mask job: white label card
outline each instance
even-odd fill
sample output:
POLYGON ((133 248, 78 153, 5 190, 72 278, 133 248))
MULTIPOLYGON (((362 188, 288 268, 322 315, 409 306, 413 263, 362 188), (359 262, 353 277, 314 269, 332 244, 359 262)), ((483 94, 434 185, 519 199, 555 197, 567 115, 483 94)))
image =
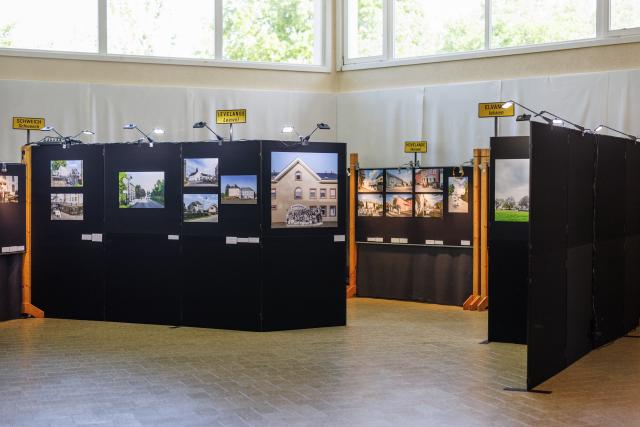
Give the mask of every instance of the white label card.
POLYGON ((237 238, 237 243, 249 243, 249 238, 237 238))
POLYGON ((179 235, 168 235, 168 240, 178 241, 179 239, 179 235))
POLYGON ((461 246, 469 246, 471 245, 471 241, 467 240, 461 240, 461 246))
POLYGON ((334 242, 345 242, 346 240, 346 236, 344 235, 334 235, 334 242))
POLYGON ((444 245, 444 241, 440 240, 437 240, 433 243, 436 245, 444 245))
POLYGON ((92 239, 92 235, 90 234, 82 234, 81 240, 84 241, 91 241, 92 239))
POLYGON ((103 238, 103 235, 101 234, 97 234, 95 233, 91 235, 91 241, 94 242, 102 242, 103 238))
POLYGON ((408 243, 408 239, 406 238, 391 238, 391 243, 402 244, 406 244, 408 243))
POLYGON ((434 245, 435 243, 435 241, 433 240, 426 240, 425 243, 427 245, 434 245))
POLYGON ((382 243, 384 242, 384 239, 381 237, 368 237, 367 240, 367 242, 371 242, 382 243))
POLYGON ((260 238, 258 237, 249 237, 248 239, 248 243, 255 244, 259 244, 260 242, 260 238))
POLYGON ((227 236, 226 239, 226 244, 231 245, 235 245, 238 243, 238 239, 237 237, 227 236))

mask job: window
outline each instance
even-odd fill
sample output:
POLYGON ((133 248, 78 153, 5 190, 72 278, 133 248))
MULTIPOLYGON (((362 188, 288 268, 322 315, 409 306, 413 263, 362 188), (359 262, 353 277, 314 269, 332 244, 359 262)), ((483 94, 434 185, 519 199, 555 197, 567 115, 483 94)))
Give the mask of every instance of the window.
POLYGON ((329 216, 332 217, 336 217, 336 206, 330 206, 329 209, 329 216))
POLYGON ((302 179, 302 175, 300 171, 296 171, 295 174, 295 180, 297 181, 301 181, 302 179))
POLYGON ((272 203, 271 208, 272 210, 276 210, 277 209, 277 205, 273 204, 272 203))
POLYGON ((348 30, 347 35, 347 47, 350 58, 383 56, 384 46, 383 36, 384 32, 384 0, 347 0, 347 7, 348 30))
POLYGON ((302 199, 303 197, 303 193, 301 188, 299 187, 297 187, 294 191, 294 199, 302 199))
POLYGON ((317 192, 315 188, 313 188, 309 190, 310 192, 310 199, 316 199, 317 197, 317 192))
POLYGON ((31 49, 59 51, 68 51, 98 53, 98 2, 89 0, 25 0, 21 1, 1 1, 0 24, 0 48, 31 49))
POLYGON ((107 49, 109 53, 116 54, 192 58, 215 58, 215 42, 214 27, 215 3, 210 0, 191 0, 188 7, 180 0, 108 0, 107 15, 107 49))
POLYGON ((622 30, 636 28, 640 27, 640 3, 636 0, 611 0, 610 11, 610 30, 622 30))
POLYGON ((171 63, 192 63, 197 59, 197 64, 234 66, 234 62, 252 62, 254 67, 275 68, 264 64, 281 64, 278 68, 312 71, 327 71, 331 54, 327 40, 331 22, 327 18, 329 0, 191 0, 187 2, 179 0, 26 0, 19 2, 6 0, 0 2, 0 49, 25 50, 63 51, 78 54, 93 53, 90 57, 75 54, 74 58, 86 59, 131 60, 120 57, 126 54, 141 62, 162 62, 159 58, 176 58, 164 61, 171 63))
POLYGON ((271 199, 274 200, 275 200, 277 196, 277 192, 276 188, 271 188, 271 199))
POLYGON ((330 191, 330 197, 331 199, 335 199, 336 197, 336 190, 335 188, 331 188, 330 191))
POLYGON ((344 53, 343 70, 407 64, 493 55, 513 53, 587 46, 640 41, 640 0, 385 0, 347 0, 343 13, 344 39, 342 43, 344 53))
POLYGON ((321 215, 322 217, 326 217, 327 215, 327 206, 320 206, 321 215))
POLYGON ((326 189, 320 189, 320 199, 325 199, 327 196, 326 189))

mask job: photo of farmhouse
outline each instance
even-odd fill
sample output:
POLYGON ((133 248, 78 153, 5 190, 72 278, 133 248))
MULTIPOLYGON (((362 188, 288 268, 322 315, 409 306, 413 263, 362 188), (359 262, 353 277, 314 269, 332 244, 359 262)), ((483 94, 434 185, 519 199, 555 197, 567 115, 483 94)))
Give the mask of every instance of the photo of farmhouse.
POLYGON ((357 215, 364 217, 383 217, 383 203, 384 203, 382 194, 358 194, 358 198, 357 215))
POLYGON ((443 168, 427 168, 425 169, 416 169, 415 176, 415 192, 420 193, 436 193, 443 192, 444 189, 443 168))
POLYGON ((53 160, 51 163, 51 187, 83 187, 83 160, 53 160))
POLYGON ((68 193, 64 194, 51 194, 51 211, 50 220, 55 221, 63 220, 79 221, 83 220, 83 194, 73 193, 68 193))
POLYGON ((219 215, 218 208, 218 194, 184 194, 183 199, 183 216, 184 222, 209 223, 217 223, 219 215))
POLYGON ((358 193, 372 193, 383 192, 384 189, 383 184, 383 169, 360 169, 358 172, 358 193))
POLYGON ((413 194, 386 194, 386 217, 412 217, 413 209, 413 194))
POLYGON ((425 218, 442 218, 444 209, 443 198, 443 194, 416 194, 415 199, 415 216, 425 218))
POLYGON ((495 221, 500 222, 529 222, 529 159, 495 159, 495 221))
POLYGON ((413 192, 413 169, 386 169, 386 192, 413 192))
POLYGON ((218 187, 218 158, 184 158, 184 187, 218 187))
POLYGON ((164 198, 165 176, 164 172, 119 172, 118 178, 119 192, 119 208, 150 209, 161 209, 165 207, 165 202, 164 198))
POLYGON ((226 175, 225 176, 221 176, 222 204, 257 204, 257 175, 226 175))
POLYGON ((18 203, 18 176, 14 176, 0 175, 0 203, 18 203))
POLYGON ((298 227, 336 227, 338 219, 338 153, 271 152, 271 220, 273 228, 298 227))

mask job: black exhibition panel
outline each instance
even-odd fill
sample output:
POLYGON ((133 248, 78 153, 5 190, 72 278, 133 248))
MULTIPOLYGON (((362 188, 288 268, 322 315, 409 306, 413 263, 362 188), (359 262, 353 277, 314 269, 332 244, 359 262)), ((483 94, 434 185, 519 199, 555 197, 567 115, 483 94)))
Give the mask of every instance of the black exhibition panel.
POLYGON ((103 145, 69 145, 65 149, 59 144, 48 145, 32 146, 32 299, 33 304, 44 311, 47 317, 94 320, 103 320, 105 307, 103 225, 104 212, 103 201, 104 176, 103 169, 103 145), (70 161, 82 162, 82 183, 71 186, 59 186, 52 177, 52 163, 59 163, 66 160, 68 168, 72 168, 70 161), (52 207, 52 197, 81 197, 81 219, 65 220, 65 212, 57 212, 52 207))
POLYGON ((568 136, 569 151, 567 181, 568 190, 567 221, 566 301, 566 354, 567 364, 573 363, 592 349, 592 331, 593 311, 592 307, 593 245, 594 198, 593 191, 595 153, 595 136, 591 134, 582 135, 578 132, 569 131, 568 136))
POLYGON ((26 187, 26 170, 24 165, 11 163, 0 163, 3 167, 0 171, 0 256, 5 255, 24 252, 25 248, 26 233, 25 229, 26 187))
POLYGON ((182 278, 179 266, 180 254, 180 242, 168 239, 166 234, 109 234, 106 241, 106 261, 107 265, 106 280, 106 320, 123 322, 180 325, 181 304, 180 291, 182 278))
POLYGON ((568 191, 567 185, 569 148, 568 130, 557 128, 544 124, 531 122, 530 227, 530 280, 528 296, 527 375, 527 387, 531 389, 562 370, 567 366, 566 353, 566 287, 568 191))
MULTIPOLYGON (((263 330, 271 330, 346 325, 346 246, 345 242, 346 204, 346 148, 344 144, 328 143, 313 143, 307 146, 276 141, 262 141, 262 205, 263 231, 261 243, 262 249, 262 305, 261 318, 263 330), (328 194, 325 203, 318 194, 318 204, 337 203, 335 224, 319 227, 272 227, 273 206, 279 203, 281 197, 293 197, 293 193, 284 195, 278 190, 275 196, 270 196, 272 188, 281 188, 274 185, 280 171, 273 171, 272 158, 278 155, 272 153, 288 153, 289 159, 295 159, 298 152, 303 160, 304 153, 337 154, 337 171, 331 171, 331 179, 337 179, 335 199, 328 194)), ((300 170, 304 173, 303 169, 294 167, 288 171, 300 170)), ((320 174, 326 171, 314 171, 320 174)))
POLYGON ((461 306, 472 292, 472 268, 473 256, 471 248, 380 244, 358 243, 358 267, 357 272, 358 296, 363 297, 395 299, 461 306))
POLYGON ((3 163, 0 172, 0 321, 18 318, 21 314, 22 304, 22 257, 21 253, 25 251, 26 232, 25 228, 26 186, 26 174, 24 164, 3 163))
MULTIPOLYGON (((372 217, 356 216, 356 241, 371 243, 371 238, 382 238, 384 243, 390 243, 392 238, 406 238, 408 244, 426 245, 426 240, 442 241, 445 246, 463 246, 462 241, 471 242, 473 230, 473 216, 472 212, 473 200, 473 167, 463 167, 464 177, 468 178, 469 197, 467 213, 450 213, 447 193, 450 177, 460 177, 459 167, 432 167, 423 169, 443 169, 444 186, 443 197, 443 218, 399 217, 384 216, 380 217, 372 217)), ((414 196, 419 193, 412 191, 414 196)), ((384 192, 383 196, 388 193, 384 192)))
MULTIPOLYGON (((509 222, 495 221, 495 173, 491 173, 489 184, 489 228, 488 232, 489 266, 488 293, 490 304, 488 315, 488 341, 523 344, 527 343, 527 295, 529 271, 528 253, 529 249, 529 222, 509 222)), ((529 137, 492 137, 490 143, 491 148, 490 171, 496 171, 496 160, 529 159, 529 137)))
POLYGON ((627 143, 626 162, 626 249, 625 267, 626 275, 625 281, 624 310, 625 314, 624 319, 625 330, 629 331, 638 326, 640 318, 640 264, 637 260, 640 260, 640 145, 627 143))
MULTIPOLYGON (((384 215, 377 217, 356 215, 356 239, 358 243, 357 293, 359 297, 385 298, 461 306, 472 292, 473 280, 472 273, 473 197, 473 167, 462 167, 462 174, 459 167, 442 167, 434 166, 411 169, 412 182, 411 193, 415 204, 416 196, 420 194, 442 194, 442 214, 441 218, 417 217, 414 208, 411 217, 396 217, 389 215, 384 201, 384 215), (467 212, 450 212, 448 192, 452 178, 466 178, 468 191, 467 212), (417 189, 416 177, 420 170, 442 170, 442 192, 434 191, 428 192, 417 189)), ((385 202, 387 194, 397 194, 387 190, 387 175, 401 170, 396 168, 375 168, 383 171, 382 190, 377 192, 364 192, 360 195, 381 195, 385 202)), ((362 168, 360 172, 372 169, 362 168)))
POLYGON ((625 289, 625 234, 626 212, 626 140, 607 136, 597 136, 597 159, 595 189, 595 216, 594 301, 595 310, 594 333, 594 342, 597 347, 617 338, 625 333, 624 303, 625 289))
POLYGON ((182 164, 180 156, 180 144, 174 143, 155 143, 152 148, 146 143, 123 143, 121 144, 105 144, 104 174, 105 228, 105 233, 160 234, 179 234, 182 215, 181 185, 182 181, 182 164), (164 173, 164 207, 158 208, 120 208, 119 203, 119 174, 124 172, 155 172, 164 173))

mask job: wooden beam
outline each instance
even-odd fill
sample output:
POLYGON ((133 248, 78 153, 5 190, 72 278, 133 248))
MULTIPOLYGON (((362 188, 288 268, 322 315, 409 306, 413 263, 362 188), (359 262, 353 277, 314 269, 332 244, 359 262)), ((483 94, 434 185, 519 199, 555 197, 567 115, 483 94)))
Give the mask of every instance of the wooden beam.
POLYGON ((32 146, 24 146, 22 149, 22 163, 26 165, 26 246, 26 250, 23 256, 23 269, 22 273, 23 277, 22 290, 23 288, 22 303, 22 313, 38 318, 43 318, 45 315, 43 311, 31 304, 31 289, 32 280, 31 271, 32 265, 31 261, 32 257, 31 251, 32 245, 32 158, 32 146))
POLYGON ((355 296, 357 292, 357 285, 356 281, 357 273, 357 256, 356 233, 355 227, 356 225, 357 203, 356 197, 358 166, 358 153, 351 153, 349 170, 350 174, 349 187, 349 241, 348 245, 349 259, 349 282, 347 290, 347 299, 355 296))
POLYGON ((481 191, 480 216, 481 220, 480 231, 480 294, 482 298, 478 303, 477 310, 486 310, 488 307, 488 214, 489 192, 489 168, 490 164, 489 160, 490 154, 490 149, 481 149, 480 158, 481 191))
POLYGON ((480 236, 481 222, 481 185, 480 180, 481 149, 473 149, 474 156, 473 165, 473 259, 472 263, 473 273, 473 284, 472 293, 468 298, 463 305, 463 310, 470 310, 475 309, 480 298, 481 288, 480 290, 481 264, 480 254, 481 252, 480 236))

